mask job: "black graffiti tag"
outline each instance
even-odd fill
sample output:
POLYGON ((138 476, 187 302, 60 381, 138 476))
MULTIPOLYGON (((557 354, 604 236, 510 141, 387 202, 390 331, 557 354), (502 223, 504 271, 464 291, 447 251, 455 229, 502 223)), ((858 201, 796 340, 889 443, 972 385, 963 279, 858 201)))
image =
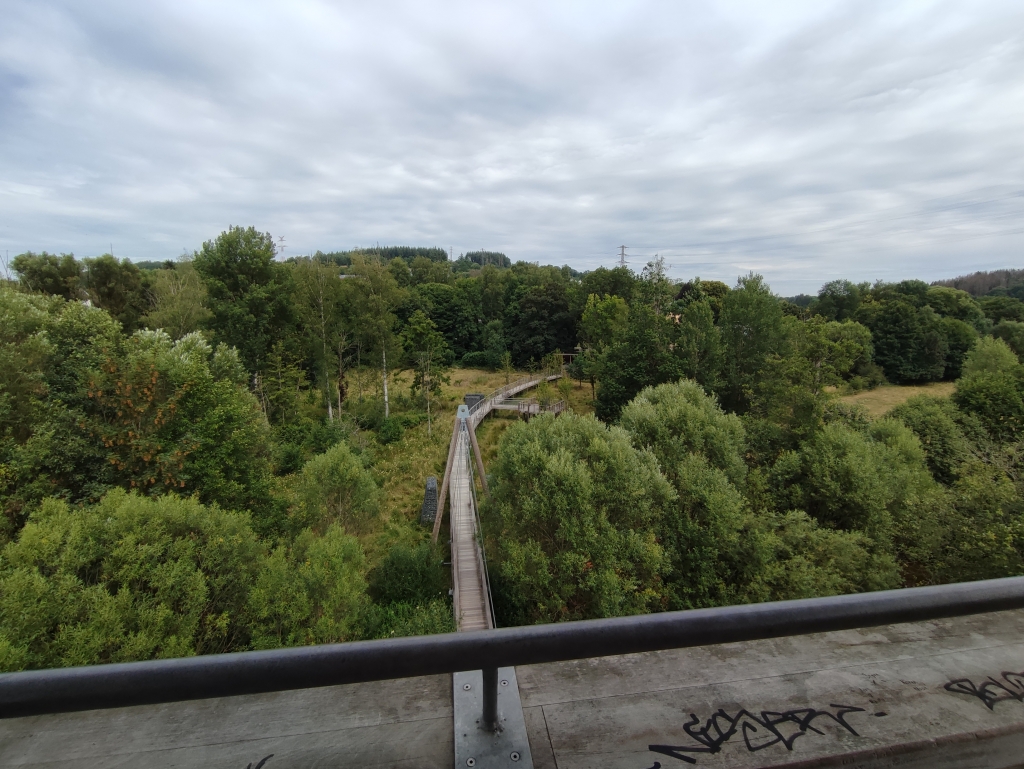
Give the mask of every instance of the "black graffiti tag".
MULTIPOLYGON (((755 752, 780 743, 791 751, 797 738, 811 732, 821 735, 825 733, 813 724, 818 719, 830 720, 855 736, 860 736, 846 720, 848 713, 865 712, 864 708, 838 704, 830 704, 835 712, 810 708, 802 708, 779 712, 762 710, 758 716, 744 709, 731 716, 721 708, 706 721, 702 723, 696 714, 690 714, 690 720, 683 725, 684 731, 699 744, 682 746, 662 745, 649 745, 649 750, 692 764, 698 761, 692 754, 714 754, 720 752, 723 745, 739 732, 748 751, 755 752)), ((656 761, 652 769, 660 769, 661 764, 656 761)), ((883 717, 884 712, 874 714, 883 717)))
POLYGON ((944 688, 951 693, 968 695, 977 698, 992 711, 997 703, 1009 700, 1024 702, 1024 672, 1018 673, 1003 671, 1001 681, 993 677, 989 677, 979 685, 966 678, 953 680, 945 684, 944 688))
POLYGON ((273 757, 274 754, 270 754, 257 763, 254 767, 251 762, 247 765, 246 769, 262 769, 268 760, 273 757))

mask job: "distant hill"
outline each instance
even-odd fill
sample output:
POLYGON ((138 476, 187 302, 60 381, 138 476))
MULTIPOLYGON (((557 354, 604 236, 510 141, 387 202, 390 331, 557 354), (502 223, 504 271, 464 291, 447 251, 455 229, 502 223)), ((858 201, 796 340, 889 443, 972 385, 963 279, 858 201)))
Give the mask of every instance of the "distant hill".
POLYGON ((975 297, 985 296, 993 292, 1004 293, 1015 286, 1024 282, 1024 269, 1001 269, 989 272, 981 271, 957 277, 952 279, 935 282, 931 285, 947 286, 965 291, 975 297))

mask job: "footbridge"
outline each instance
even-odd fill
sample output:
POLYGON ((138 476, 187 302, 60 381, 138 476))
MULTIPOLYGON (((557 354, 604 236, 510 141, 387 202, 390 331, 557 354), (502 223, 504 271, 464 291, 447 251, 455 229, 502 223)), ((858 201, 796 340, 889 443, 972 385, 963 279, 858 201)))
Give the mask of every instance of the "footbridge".
POLYGON ((432 538, 436 542, 442 521, 447 494, 451 512, 450 524, 453 595, 453 609, 459 631, 485 630, 494 628, 493 611, 480 525, 474 478, 474 460, 485 494, 489 494, 484 465, 474 430, 492 410, 515 410, 527 417, 546 411, 558 413, 565 409, 563 401, 544 406, 534 399, 516 397, 541 383, 554 380, 562 376, 561 372, 544 372, 523 377, 507 384, 471 406, 460 405, 456 417, 438 503, 432 538))

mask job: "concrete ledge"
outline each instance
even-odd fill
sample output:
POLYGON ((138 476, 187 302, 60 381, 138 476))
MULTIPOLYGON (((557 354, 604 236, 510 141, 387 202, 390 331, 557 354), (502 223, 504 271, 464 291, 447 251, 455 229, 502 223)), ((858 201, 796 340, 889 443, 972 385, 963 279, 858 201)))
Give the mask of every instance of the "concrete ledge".
MULTIPOLYGON (((1024 767, 1024 610, 931 622, 517 668, 517 677, 533 759, 536 769, 645 769, 695 766, 722 769, 775 766, 943 769, 955 767, 1024 767)), ((291 692, 0 721, 0 767, 97 769, 101 767, 283 769, 339 767, 452 767, 453 726, 450 676, 434 676, 291 692)))

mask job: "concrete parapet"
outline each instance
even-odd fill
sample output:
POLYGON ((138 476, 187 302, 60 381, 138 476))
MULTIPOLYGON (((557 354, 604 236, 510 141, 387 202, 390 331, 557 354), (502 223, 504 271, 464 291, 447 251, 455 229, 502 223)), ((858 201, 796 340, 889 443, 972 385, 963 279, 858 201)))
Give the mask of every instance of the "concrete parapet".
MULTIPOLYGON (((828 767, 947 769, 954 767, 1010 768, 1024 765, 1024 611, 1008 611, 955 619, 516 668, 516 674, 534 766, 538 769, 665 769, 690 766, 735 769, 775 766, 805 769, 828 767)), ((453 767, 452 676, 434 676, 258 695, 14 719, 0 721, 0 766, 41 769, 145 766, 150 769, 225 767, 283 769, 322 767, 453 767)))

